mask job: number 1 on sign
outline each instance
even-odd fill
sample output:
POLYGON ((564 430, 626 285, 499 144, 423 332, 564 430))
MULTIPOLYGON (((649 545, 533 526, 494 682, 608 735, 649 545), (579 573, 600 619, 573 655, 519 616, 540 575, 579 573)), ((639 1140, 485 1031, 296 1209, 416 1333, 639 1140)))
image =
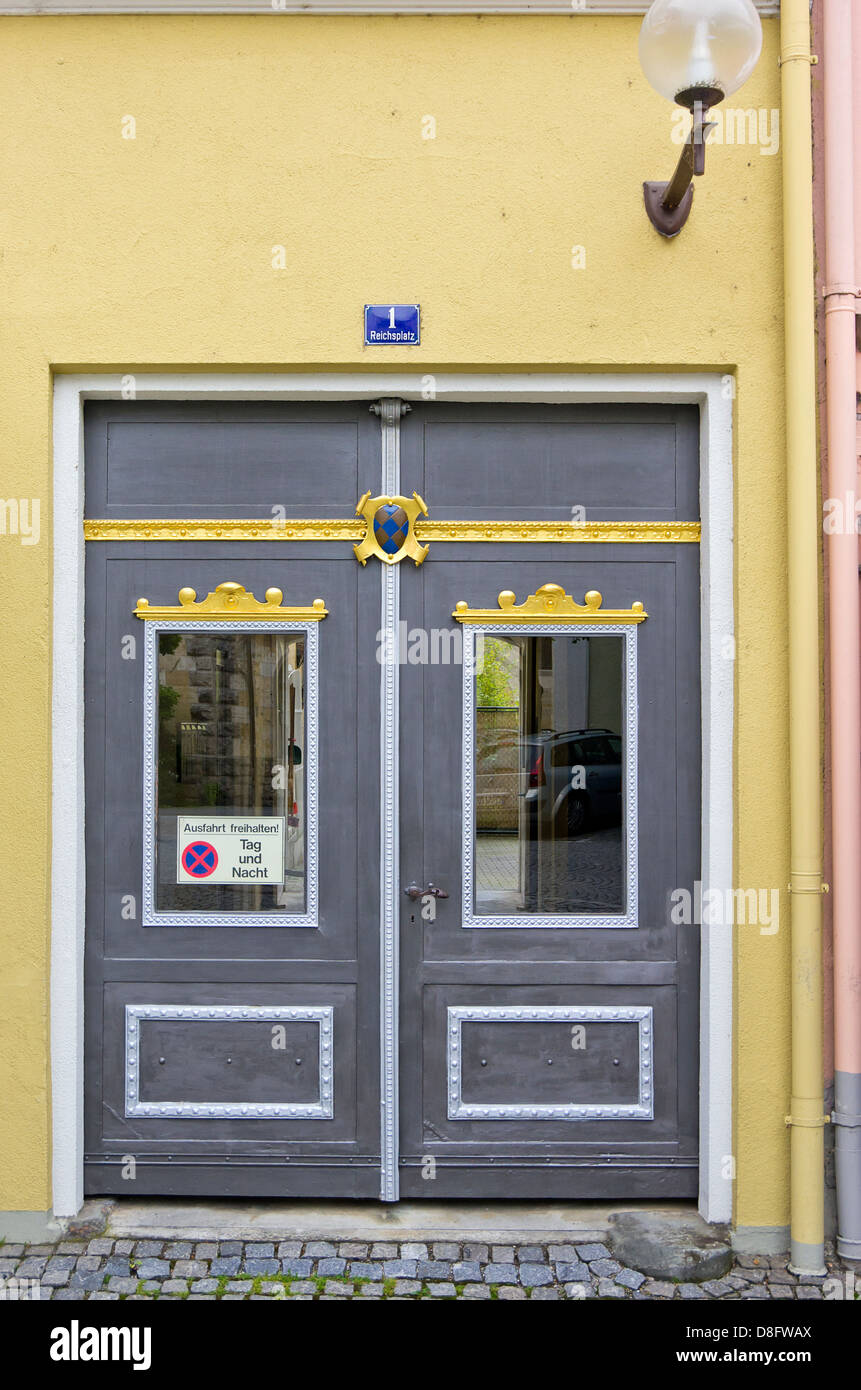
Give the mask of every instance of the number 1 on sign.
POLYGON ((395 307, 391 306, 389 309, 389 329, 395 329, 396 325, 395 318, 395 307))

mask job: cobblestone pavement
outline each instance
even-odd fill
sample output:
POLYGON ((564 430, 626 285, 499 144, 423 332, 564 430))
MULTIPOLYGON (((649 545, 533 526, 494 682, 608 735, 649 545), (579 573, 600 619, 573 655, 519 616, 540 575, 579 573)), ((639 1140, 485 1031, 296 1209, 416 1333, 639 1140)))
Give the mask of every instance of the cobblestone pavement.
MULTIPOLYGON (((368 1299, 561 1300, 589 1298, 646 1300, 805 1300, 854 1296, 856 1285, 837 1260, 830 1256, 828 1276, 795 1276, 787 1270, 787 1257, 737 1257, 727 1276, 700 1284, 654 1280, 617 1262, 604 1244, 505 1245, 435 1242, 429 1244, 310 1241, 253 1242, 99 1238, 61 1241, 54 1245, 0 1245, 0 1299, 35 1298, 59 1300, 222 1299, 226 1301, 289 1298, 301 1300, 368 1299)), ((857 1277, 857 1294, 861 1297, 861 1275, 857 1277)))
MULTIPOLYGON (((616 911, 620 908, 622 851, 620 826, 594 829, 573 839, 546 840, 539 846, 534 841, 527 844, 524 870, 527 880, 541 881, 541 911, 616 911)), ((516 913, 525 910, 522 892, 521 847, 517 836, 479 835, 476 840, 476 908, 483 913, 516 913)))

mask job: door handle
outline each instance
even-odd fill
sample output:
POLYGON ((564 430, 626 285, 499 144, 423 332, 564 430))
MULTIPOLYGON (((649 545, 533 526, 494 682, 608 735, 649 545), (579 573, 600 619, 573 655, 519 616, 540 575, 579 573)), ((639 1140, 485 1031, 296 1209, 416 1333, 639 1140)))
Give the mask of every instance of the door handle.
POLYGON ((435 886, 429 882, 425 888, 420 888, 414 881, 404 890, 406 895, 414 901, 424 897, 429 896, 441 899, 450 897, 448 892, 435 886))

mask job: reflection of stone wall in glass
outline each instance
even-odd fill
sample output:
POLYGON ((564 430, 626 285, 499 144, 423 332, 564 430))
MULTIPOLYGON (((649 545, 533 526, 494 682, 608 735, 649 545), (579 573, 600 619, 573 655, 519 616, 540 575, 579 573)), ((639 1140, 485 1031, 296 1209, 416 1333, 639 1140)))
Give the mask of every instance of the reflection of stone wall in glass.
POLYGON ((479 831, 500 831, 516 834, 518 809, 519 759, 519 711, 517 706, 480 706, 476 712, 476 824, 479 831))
POLYGON ((159 639, 158 910, 208 911, 304 910, 304 636, 288 633, 216 633, 161 634, 159 639), (248 883, 176 884, 176 815, 183 810, 191 815, 278 816, 286 820, 284 886, 248 883))

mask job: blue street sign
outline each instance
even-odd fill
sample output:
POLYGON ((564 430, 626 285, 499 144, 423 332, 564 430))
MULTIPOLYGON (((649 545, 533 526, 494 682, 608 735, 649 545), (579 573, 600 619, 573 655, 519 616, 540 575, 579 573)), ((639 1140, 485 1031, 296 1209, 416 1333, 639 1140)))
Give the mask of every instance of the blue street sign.
POLYGON ((380 305, 364 305, 364 345, 369 346, 396 345, 418 345, 420 341, 420 306, 416 304, 406 305, 402 304, 380 305))

